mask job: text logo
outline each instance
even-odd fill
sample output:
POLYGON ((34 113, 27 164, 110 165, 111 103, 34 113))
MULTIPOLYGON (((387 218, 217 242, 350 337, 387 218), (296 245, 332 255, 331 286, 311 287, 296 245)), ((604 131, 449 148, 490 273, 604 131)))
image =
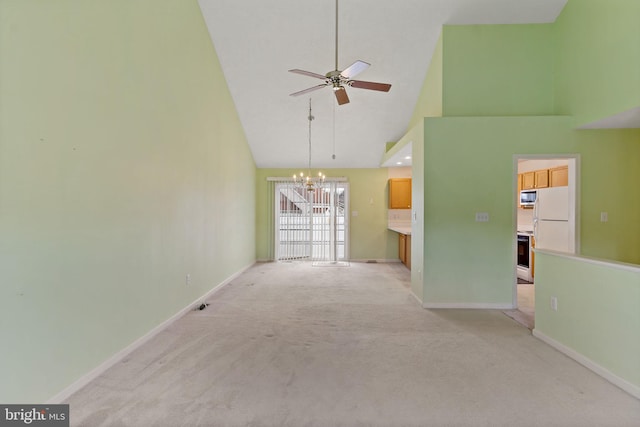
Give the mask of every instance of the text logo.
POLYGON ((47 427, 69 427, 69 405, 65 404, 55 405, 20 405, 15 404, 11 405, 0 405, 0 427, 30 426, 47 427))

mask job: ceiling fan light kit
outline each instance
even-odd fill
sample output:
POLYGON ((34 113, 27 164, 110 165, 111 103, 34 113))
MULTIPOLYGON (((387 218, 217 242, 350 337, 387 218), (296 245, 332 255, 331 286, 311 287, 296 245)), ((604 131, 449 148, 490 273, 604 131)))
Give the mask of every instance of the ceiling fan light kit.
POLYGON ((324 80, 323 84, 318 85, 290 94, 290 96, 299 96, 328 86, 332 87, 338 104, 342 105, 350 102, 345 87, 348 86, 356 88, 386 92, 390 90, 392 84, 355 80, 351 79, 368 68, 370 64, 360 60, 356 61, 344 70, 340 71, 338 68, 338 0, 336 0, 335 51, 335 69, 326 73, 325 75, 299 69, 291 69, 289 72, 324 80))

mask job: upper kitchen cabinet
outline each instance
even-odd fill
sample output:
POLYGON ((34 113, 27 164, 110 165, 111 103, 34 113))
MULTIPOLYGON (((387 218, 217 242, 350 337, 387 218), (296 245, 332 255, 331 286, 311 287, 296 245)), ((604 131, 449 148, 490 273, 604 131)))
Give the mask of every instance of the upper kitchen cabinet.
POLYGON ((391 178, 389 181, 389 209, 410 209, 412 200, 411 193, 411 178, 391 178))
POLYGON ((531 172, 527 172, 522 174, 522 189, 524 190, 531 189, 535 188, 535 175, 533 171, 531 172))
POLYGON ((549 187, 549 169, 543 169, 524 173, 522 175, 522 189, 525 190, 531 189, 544 188, 549 187))
POLYGON ((568 166, 562 166, 549 169, 549 186, 551 187, 568 186, 568 166))
POLYGON ((521 207, 520 200, 520 193, 523 188, 523 174, 518 174, 517 177, 517 192, 516 196, 517 204, 518 207, 521 207))
POLYGON ((549 186, 549 176, 547 168, 542 170, 538 170, 534 172, 535 176, 535 188, 545 188, 549 186))

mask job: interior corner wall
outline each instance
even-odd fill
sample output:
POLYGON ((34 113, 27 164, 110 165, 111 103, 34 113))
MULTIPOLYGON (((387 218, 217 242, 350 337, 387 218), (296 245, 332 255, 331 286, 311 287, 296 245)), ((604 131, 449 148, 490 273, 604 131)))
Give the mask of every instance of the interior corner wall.
POLYGON ((640 106, 640 15, 640 0, 569 0, 554 24, 554 48, 555 78, 554 82, 555 102, 554 108, 557 113, 575 115, 575 125, 585 124, 640 106))
POLYGON ((637 142, 638 130, 587 131, 573 131, 571 117, 549 116, 531 117, 449 117, 425 119, 424 152, 424 304, 434 306, 459 305, 491 307, 506 307, 512 304, 515 262, 515 224, 513 215, 515 207, 513 156, 517 154, 579 154, 581 159, 581 232, 582 254, 636 264, 640 263, 640 226, 637 220, 640 216, 640 196, 636 184, 640 179, 639 169, 640 146, 637 142), (476 212, 489 213, 489 222, 475 222, 476 212), (597 224, 602 210, 608 210, 610 222, 597 224))
MULTIPOLYGON (((350 201, 349 199, 350 255, 350 260, 398 260, 398 234, 388 229, 388 172, 386 168, 362 168, 360 169, 322 169, 323 173, 329 177, 346 177, 349 183, 350 201)), ((257 260, 270 260, 274 251, 269 246, 273 243, 269 236, 272 225, 268 223, 273 216, 268 211, 273 204, 268 199, 275 196, 269 193, 267 182, 267 177, 290 177, 295 173, 299 173, 301 169, 278 169, 258 168, 256 178, 256 208, 257 212, 256 221, 257 260)))
POLYGON ((444 26, 442 40, 443 45, 442 60, 443 75, 442 86, 444 116, 499 116, 542 115, 553 114, 553 24, 521 24, 519 25, 474 25, 444 26))
POLYGON ((255 165, 196 1, 151 0, 128 2, 65 0, 50 2, 25 0, 0 2, 0 308, 0 335, 3 341, 0 360, 0 403, 44 402, 238 272, 255 262, 255 165))

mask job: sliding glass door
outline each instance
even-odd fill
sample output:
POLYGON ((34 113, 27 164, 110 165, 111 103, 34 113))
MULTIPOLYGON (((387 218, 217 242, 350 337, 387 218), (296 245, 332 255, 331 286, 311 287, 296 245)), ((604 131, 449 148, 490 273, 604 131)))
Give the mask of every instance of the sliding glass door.
POLYGON ((348 261, 348 183, 339 181, 327 181, 318 185, 310 191, 292 182, 278 182, 275 187, 275 252, 277 260, 307 260, 320 263, 324 262, 332 263, 348 261))

